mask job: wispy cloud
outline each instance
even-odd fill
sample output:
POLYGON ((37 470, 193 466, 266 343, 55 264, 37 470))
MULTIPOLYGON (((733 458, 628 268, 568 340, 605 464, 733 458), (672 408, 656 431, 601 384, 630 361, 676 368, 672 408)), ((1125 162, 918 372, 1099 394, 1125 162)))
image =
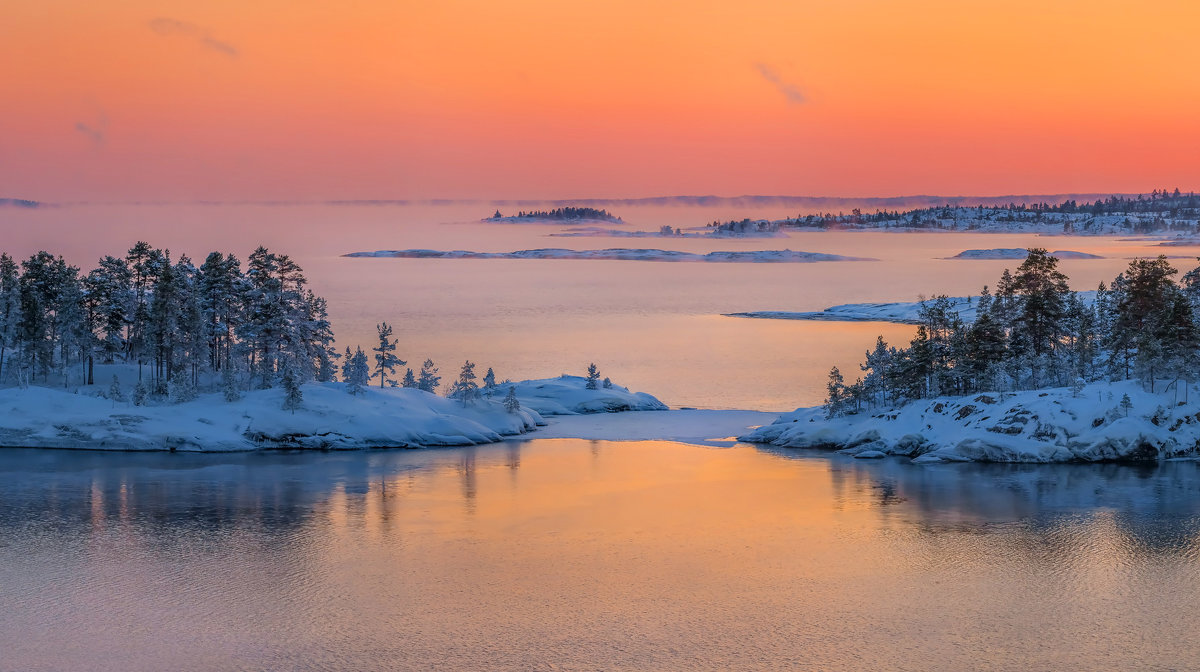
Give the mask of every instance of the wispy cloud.
POLYGON ((89 139, 95 144, 99 146, 105 144, 108 121, 106 115, 102 111, 97 114, 95 121, 87 123, 80 121, 75 123, 74 129, 89 139))
POLYGON ((755 64, 755 68, 764 79, 775 87, 787 100, 791 104, 802 104, 808 102, 806 95, 796 85, 783 80, 783 79, 775 69, 768 65, 760 62, 755 64))
POLYGON ((148 25, 152 31, 161 36, 168 37, 176 36, 188 38, 194 40, 205 48, 221 53, 234 58, 238 57, 240 52, 235 46, 228 42, 220 40, 212 36, 211 32, 207 29, 192 23, 169 18, 159 17, 151 20, 148 25))

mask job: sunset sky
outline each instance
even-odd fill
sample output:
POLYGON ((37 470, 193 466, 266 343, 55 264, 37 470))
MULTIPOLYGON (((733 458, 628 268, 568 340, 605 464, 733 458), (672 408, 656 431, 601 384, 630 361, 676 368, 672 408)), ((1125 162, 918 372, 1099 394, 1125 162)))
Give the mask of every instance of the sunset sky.
POLYGON ((1192 0, 975 0, 609 1, 385 0, 310 1, 0 0, 0 196, 50 200, 164 200, 633 197, 676 194, 905 195, 1146 191, 1160 187, 1200 189, 1200 39, 1200 4, 1192 0))

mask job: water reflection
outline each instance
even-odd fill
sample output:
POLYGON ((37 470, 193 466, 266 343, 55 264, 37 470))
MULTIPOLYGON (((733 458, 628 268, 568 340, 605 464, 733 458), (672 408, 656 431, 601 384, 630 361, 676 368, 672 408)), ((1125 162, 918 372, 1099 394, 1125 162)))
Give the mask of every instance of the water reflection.
POLYGON ((457 669, 714 669, 1192 668, 1197 662, 1193 610, 1200 573, 1200 495, 1195 462, 1154 465, 913 465, 901 460, 869 461, 743 445, 721 449, 671 443, 539 440, 462 449, 311 454, 161 455, 0 450, 0 669, 452 668, 457 669))

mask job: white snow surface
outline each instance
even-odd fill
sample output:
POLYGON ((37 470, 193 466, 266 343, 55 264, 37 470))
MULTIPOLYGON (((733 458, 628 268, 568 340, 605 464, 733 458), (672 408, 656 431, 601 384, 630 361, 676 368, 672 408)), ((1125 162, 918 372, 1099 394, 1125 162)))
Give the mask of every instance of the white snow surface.
POLYGON ((179 404, 136 406, 103 398, 97 388, 84 388, 85 394, 43 387, 0 389, 0 446, 112 450, 238 451, 278 448, 305 449, 346 449, 469 445, 493 442, 529 432, 546 423, 542 415, 629 410, 666 410, 666 406, 650 395, 621 388, 586 390, 583 377, 566 377, 506 384, 492 400, 482 399, 471 405, 415 389, 370 387, 358 395, 348 394, 343 383, 308 384, 303 386, 303 407, 295 412, 282 410, 284 392, 280 389, 245 392, 241 400, 229 403, 219 394, 202 394, 196 400, 179 404), (522 409, 513 415, 507 412, 501 402, 508 386, 515 386, 522 409))
POLYGON ((1200 391, 1189 390, 1190 401, 1181 404, 1184 392, 1160 380, 1158 393, 1148 393, 1135 381, 1088 384, 1075 396, 1069 388, 1024 391, 1003 396, 992 393, 918 400, 888 411, 873 411, 826 420, 823 407, 801 408, 738 438, 744 441, 785 447, 831 449, 863 458, 878 457, 875 453, 913 458, 914 463, 970 461, 1031 463, 1157 460, 1200 455, 1200 391), (1133 404, 1127 413, 1119 404, 1126 393, 1133 404))
POLYGON ((394 250, 380 250, 372 252, 354 252, 342 256, 349 257, 432 258, 441 259, 545 259, 568 260, 608 260, 674 262, 749 263, 807 263, 833 261, 878 261, 874 259, 813 252, 782 250, 732 251, 718 251, 702 254, 670 250, 650 249, 614 248, 598 250, 573 250, 557 248, 544 248, 511 252, 477 252, 461 250, 445 251, 422 249, 394 250))
MULTIPOLYGON (((841 304, 818 311, 750 311, 724 314, 725 316, 764 319, 805 320, 859 322, 867 321, 909 324, 921 324, 919 316, 921 306, 930 300, 919 300, 907 302, 841 304)), ((977 316, 978 296, 970 297, 947 297, 952 311, 956 311, 964 322, 973 322, 977 316)), ((1095 301, 1095 291, 1078 292, 1079 299, 1087 305, 1095 301)))
MULTIPOLYGON (((973 249, 965 250, 956 255, 945 258, 950 259, 975 260, 1024 260, 1029 254, 1028 249, 1022 248, 992 248, 990 249, 973 249)), ((1057 250, 1048 254, 1059 259, 1103 259, 1104 257, 1088 253, 1068 250, 1057 250)))

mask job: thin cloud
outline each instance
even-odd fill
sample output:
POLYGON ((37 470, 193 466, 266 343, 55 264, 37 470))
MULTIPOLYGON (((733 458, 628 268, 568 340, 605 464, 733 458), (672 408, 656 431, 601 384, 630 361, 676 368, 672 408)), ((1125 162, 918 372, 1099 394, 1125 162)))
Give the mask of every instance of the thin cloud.
POLYGON ((152 31, 161 36, 168 37, 183 37, 194 40, 203 47, 226 55, 235 58, 239 56, 239 50, 231 43, 219 40, 212 36, 209 30, 193 23, 162 17, 151 19, 148 25, 152 31))
POLYGON ((794 84, 784 81, 780 75, 771 67, 763 63, 755 63, 755 68, 764 79, 775 87, 787 100, 791 104, 803 104, 808 102, 806 95, 794 84))
POLYGON ((76 122, 73 129, 86 137, 98 146, 105 144, 108 123, 106 115, 101 111, 97 116, 95 123, 76 122))

